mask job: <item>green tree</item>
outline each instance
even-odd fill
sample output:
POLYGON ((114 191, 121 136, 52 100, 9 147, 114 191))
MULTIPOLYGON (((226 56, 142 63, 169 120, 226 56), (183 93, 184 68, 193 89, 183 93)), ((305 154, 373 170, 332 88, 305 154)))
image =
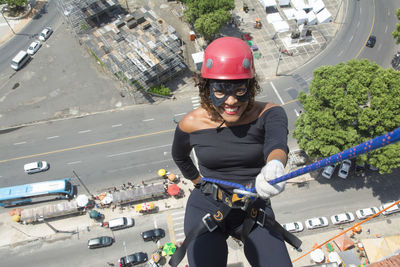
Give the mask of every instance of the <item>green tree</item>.
POLYGON ((4 2, 7 4, 10 9, 15 9, 17 10, 24 9, 28 2, 28 0, 5 0, 4 2))
POLYGON ((198 31, 208 39, 213 37, 214 35, 218 33, 222 26, 228 22, 231 18, 231 13, 229 12, 235 8, 234 0, 183 0, 182 2, 186 5, 186 9, 184 13, 185 20, 194 26, 196 31, 198 31), (212 29, 208 29, 209 26, 212 29))
MULTIPOLYGON (((400 73, 391 69, 383 69, 375 63, 374 64, 364 59, 360 60, 353 60, 333 66, 322 66, 314 71, 314 76, 309 89, 309 94, 300 93, 299 100, 303 107, 305 112, 300 115, 295 124, 296 128, 293 135, 297 140, 300 148, 304 150, 313 158, 324 158, 349 148, 392 130, 400 126, 400 73)), ((387 173, 400 166, 400 142, 370 152, 366 155, 359 156, 358 161, 362 161, 379 168, 380 173, 387 173)))
MULTIPOLYGON (((396 40, 396 44, 400 44, 400 23, 399 21, 396 25, 396 28, 392 33, 393 38, 396 40)), ((396 9, 395 13, 397 17, 397 18, 400 22, 400 8, 398 9, 396 9)))
POLYGON ((194 25, 195 30, 205 37, 205 39, 209 40, 213 39, 214 36, 219 33, 222 26, 223 25, 227 23, 231 18, 231 14, 227 11, 219 9, 212 13, 208 13, 204 15, 197 19, 194 25))

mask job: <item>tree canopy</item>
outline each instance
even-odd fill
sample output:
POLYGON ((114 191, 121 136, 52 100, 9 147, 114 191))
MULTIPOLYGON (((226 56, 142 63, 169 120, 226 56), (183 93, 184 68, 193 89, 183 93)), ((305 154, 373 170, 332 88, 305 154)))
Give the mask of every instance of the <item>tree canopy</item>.
MULTIPOLYGON (((375 63, 371 63, 366 59, 359 60, 353 60, 333 66, 322 66, 314 71, 314 76, 309 89, 309 94, 300 93, 299 100, 305 111, 300 115, 295 124, 296 128, 293 135, 297 140, 300 148, 304 150, 313 158, 323 158, 327 157, 395 129, 400 126, 400 73, 391 69, 383 69, 375 63)), ((399 142, 359 156, 358 160, 379 168, 380 173, 389 173, 392 169, 400 167, 400 144, 399 142)))
POLYGON ((397 18, 399 21, 396 25, 396 29, 392 32, 392 35, 396 42, 396 44, 400 44, 400 9, 399 7, 398 9, 396 9, 395 13, 397 17, 397 18))
POLYGON ((232 16, 230 11, 234 9, 234 0, 183 0, 182 2, 186 5, 186 9, 184 13, 185 20, 194 26, 195 30, 205 37, 206 39, 211 40, 215 35, 219 33, 222 26, 231 20, 232 16))
POLYGON ((28 2, 28 0, 4 0, 3 2, 6 4, 11 8, 19 9, 20 8, 24 7, 28 2))

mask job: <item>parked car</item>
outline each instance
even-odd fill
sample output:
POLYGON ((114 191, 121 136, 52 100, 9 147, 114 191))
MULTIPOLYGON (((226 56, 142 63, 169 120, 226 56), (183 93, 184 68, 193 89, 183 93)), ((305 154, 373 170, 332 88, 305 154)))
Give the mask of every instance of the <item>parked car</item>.
POLYGON ((31 43, 27 50, 27 53, 31 55, 35 54, 39 49, 42 45, 40 41, 35 41, 31 43))
POLYGON ((110 246, 113 244, 114 240, 112 237, 106 236, 103 236, 99 237, 93 238, 88 241, 88 248, 91 249, 99 248, 104 247, 110 246))
POLYGON ((144 241, 156 241, 164 237, 165 237, 165 232, 163 229, 159 228, 155 229, 154 229, 146 231, 141 233, 141 235, 144 241))
POLYGON ((42 31, 39 36, 39 40, 44 41, 46 41, 53 32, 52 28, 50 27, 45 27, 42 31))
POLYGON ((344 179, 346 179, 348 176, 351 166, 351 161, 348 159, 346 159, 341 162, 340 167, 338 172, 338 176, 344 179))
POLYGON ((304 228, 302 223, 298 221, 299 222, 294 222, 283 224, 282 223, 283 228, 284 228, 288 231, 293 233, 298 232, 304 231, 303 230, 304 228))
POLYGON ((142 252, 138 252, 121 258, 119 260, 119 266, 123 267, 136 265, 142 263, 144 263, 148 261, 148 258, 147 253, 142 252))
POLYGON ((372 48, 375 46, 376 40, 376 36, 372 35, 371 35, 368 40, 366 46, 372 48))
POLYGON ((30 174, 45 171, 49 169, 50 165, 45 161, 40 161, 36 162, 32 162, 24 165, 24 171, 28 174, 30 174))
POLYGON ((316 218, 312 218, 305 221, 306 228, 309 229, 313 229, 318 228, 325 227, 329 225, 328 219, 325 217, 314 217, 316 218))
POLYGON ((356 211, 356 215, 358 219, 365 219, 379 212, 379 209, 376 207, 370 207, 368 208, 360 209, 356 211))
POLYGON ((391 62, 391 64, 393 68, 394 69, 398 71, 400 70, 400 52, 397 52, 394 56, 391 62))
POLYGON ((111 230, 118 230, 126 228, 131 227, 134 225, 134 221, 132 218, 128 217, 119 217, 121 218, 116 218, 111 220, 108 222, 108 226, 110 229, 111 230))
MULTIPOLYGON (((399 203, 386 210, 381 213, 384 215, 388 215, 393 213, 400 212, 400 205, 399 203)), ((382 210, 388 207, 394 203, 396 202, 394 201, 391 202, 383 204, 380 208, 380 210, 382 210)))
POLYGON ((346 212, 344 213, 343 213, 331 216, 331 220, 333 224, 337 225, 338 224, 342 224, 354 221, 354 215, 350 212, 346 212))
POLYGON ((331 164, 333 165, 329 165, 325 167, 324 168, 322 172, 322 176, 328 179, 330 179, 332 176, 336 167, 336 164, 331 164))

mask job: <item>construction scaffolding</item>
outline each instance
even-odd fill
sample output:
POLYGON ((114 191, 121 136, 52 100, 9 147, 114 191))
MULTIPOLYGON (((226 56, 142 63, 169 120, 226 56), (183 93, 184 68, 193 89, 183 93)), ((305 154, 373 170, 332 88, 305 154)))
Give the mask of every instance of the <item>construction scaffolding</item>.
POLYGON ((153 86, 160 85, 171 79, 186 68, 183 62, 181 46, 182 42, 174 29, 147 7, 143 7, 130 13, 126 13, 115 0, 62 0, 58 1, 60 12, 65 15, 66 20, 81 42, 85 44, 98 60, 104 64, 112 73, 135 89, 142 89, 147 90, 153 86))

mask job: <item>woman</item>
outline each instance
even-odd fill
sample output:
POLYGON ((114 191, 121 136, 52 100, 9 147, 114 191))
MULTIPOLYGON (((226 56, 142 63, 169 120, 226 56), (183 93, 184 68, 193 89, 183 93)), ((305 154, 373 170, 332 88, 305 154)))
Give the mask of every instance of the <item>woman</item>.
MULTIPOLYGON (((274 104, 255 101, 255 95, 261 90, 256 80, 252 51, 242 39, 231 37, 223 37, 212 42, 205 50, 201 76, 197 77, 197 85, 200 89, 201 107, 188 113, 179 123, 176 129, 172 149, 172 157, 185 178, 190 180, 196 185, 187 202, 185 217, 185 233, 187 239, 191 230, 196 228, 208 213, 212 214, 224 204, 209 192, 209 183, 200 183, 203 177, 216 179, 227 182, 233 182, 249 187, 256 187, 258 195, 262 200, 262 207, 267 215, 274 217, 268 198, 279 193, 284 189, 284 182, 271 186, 268 181, 283 175, 288 153, 287 140, 287 116, 282 108, 274 104), (199 171, 195 166, 189 156, 193 147, 198 160, 199 171)), ((211 231, 204 232, 194 237, 188 246, 188 259, 190 267, 217 267, 226 266, 228 250, 226 240, 230 235, 243 241, 246 258, 252 266, 291 266, 290 259, 281 234, 257 224, 252 225, 250 233, 243 236, 241 233, 247 214, 242 208, 232 208, 224 221, 223 226, 211 231)), ((218 183, 218 193, 224 196, 233 196, 232 188, 218 183)))

